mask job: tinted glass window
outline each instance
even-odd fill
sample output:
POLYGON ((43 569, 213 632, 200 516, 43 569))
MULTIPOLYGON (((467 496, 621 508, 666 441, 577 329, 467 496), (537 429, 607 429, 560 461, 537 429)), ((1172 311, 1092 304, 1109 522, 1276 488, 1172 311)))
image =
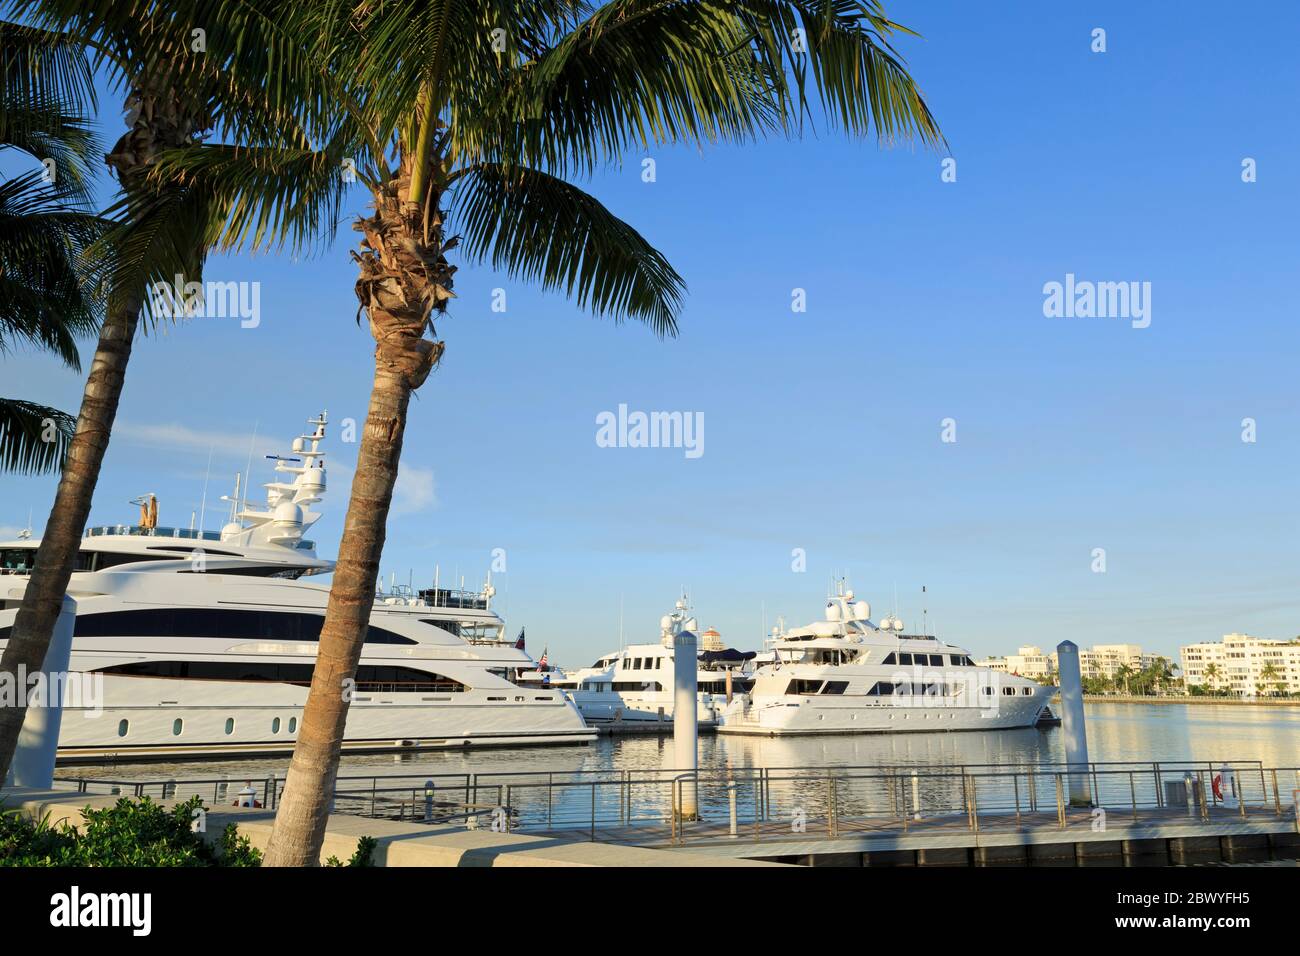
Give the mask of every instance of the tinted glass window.
MULTIPOLYGON (((309 685, 314 665, 306 663, 249 662, 232 661, 148 661, 117 665, 100 669, 97 674, 203 680, 260 681, 309 685)), ((458 692, 468 689, 462 683, 441 675, 398 666, 376 665, 359 665, 355 677, 358 691, 419 691, 458 692)), ((294 729, 296 721, 291 718, 290 731, 294 729)))
MULTIPOLYGON (((77 615, 74 627, 75 637, 116 637, 125 636, 202 637, 317 642, 324 619, 323 615, 250 609, 208 608, 151 608, 77 615)), ((365 643, 396 644, 415 644, 419 642, 371 625, 365 643)))

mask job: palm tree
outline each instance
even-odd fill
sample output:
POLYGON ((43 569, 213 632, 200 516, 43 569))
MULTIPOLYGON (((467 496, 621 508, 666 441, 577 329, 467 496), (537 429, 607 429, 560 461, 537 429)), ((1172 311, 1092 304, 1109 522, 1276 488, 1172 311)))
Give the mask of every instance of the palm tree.
POLYGON ((1220 674, 1220 669, 1216 662, 1210 662, 1204 669, 1203 673, 1207 684, 1212 692, 1217 688, 1217 680, 1220 674))
MULTIPOLYGON (((13 676, 21 666, 33 671, 42 664, 72 571, 117 410, 133 342, 142 319, 153 319, 149 289, 178 275, 198 282, 209 250, 306 245, 332 223, 345 184, 337 169, 347 146, 339 138, 314 149, 305 125, 313 118, 311 72, 288 50, 250 41, 265 16, 256 10, 213 3, 164 3, 153 0, 28 0, 11 5, 49 32, 67 35, 89 45, 124 90, 128 129, 105 159, 120 183, 120 196, 108 213, 114 224, 90 251, 106 261, 107 300, 104 319, 55 498, 0 668, 13 676), (297 84, 291 104, 279 78, 295 69, 297 84), (189 42, 199 24, 205 32, 202 51, 189 42), (214 129, 228 142, 203 142, 214 129), (175 166, 178 153, 190 160, 183 172, 175 166)), ((25 716, 25 706, 0 708, 0 780, 6 775, 25 716)))
MULTIPOLYGON (((96 330, 100 308, 83 252, 100 234, 101 222, 89 206, 89 172, 99 148, 85 115, 94 105, 91 67, 79 46, 58 35, 20 24, 0 22, 0 85, 0 151, 15 150, 42 164, 0 184, 0 354, 21 341, 52 352, 70 369, 81 370, 75 338, 96 330)), ((73 419, 62 411, 22 399, 0 398, 0 471, 47 472, 60 467, 71 438, 73 419)))
POLYGON ((742 142, 797 130, 819 96, 829 124, 855 134, 941 143, 937 125, 889 41, 904 30, 887 18, 877 1, 620 0, 602 5, 580 1, 379 4, 361 1, 329 3, 305 12, 298 33, 316 39, 313 50, 353 86, 344 108, 369 134, 356 173, 372 195, 373 210, 354 224, 361 235, 356 292, 375 342, 373 386, 310 692, 266 859, 270 865, 317 865, 349 706, 348 694, 369 620, 410 399, 445 354, 435 326, 454 296, 452 252, 564 294, 599 315, 645 322, 659 335, 674 335, 684 284, 665 258, 632 228, 569 180, 636 151, 668 143, 742 142))
POLYGON ((1125 695, 1129 695, 1129 679, 1135 673, 1133 668, 1126 663, 1116 669, 1116 676, 1122 683, 1125 695))
POLYGON ((1262 693, 1265 685, 1269 683, 1273 683, 1277 686, 1283 686, 1278 683, 1277 679, 1280 675, 1278 670, 1274 663, 1268 662, 1260 669, 1260 676, 1262 683, 1257 686, 1258 692, 1262 693))

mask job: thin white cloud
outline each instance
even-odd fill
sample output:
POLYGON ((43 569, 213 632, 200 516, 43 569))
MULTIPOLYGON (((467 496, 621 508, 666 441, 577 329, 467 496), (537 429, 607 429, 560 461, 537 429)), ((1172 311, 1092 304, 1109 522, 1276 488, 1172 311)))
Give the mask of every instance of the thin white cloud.
POLYGON ((395 514, 409 514, 424 511, 436 506, 437 502, 434 471, 430 468, 408 465, 400 467, 394 490, 394 497, 391 512, 395 514))
POLYGON ((122 422, 115 426, 114 437, 131 443, 150 447, 199 452, 207 452, 210 448, 215 455, 232 456, 248 456, 251 441, 254 457, 275 453, 279 447, 273 436, 259 434, 254 440, 252 432, 244 433, 199 430, 173 423, 156 423, 122 422))

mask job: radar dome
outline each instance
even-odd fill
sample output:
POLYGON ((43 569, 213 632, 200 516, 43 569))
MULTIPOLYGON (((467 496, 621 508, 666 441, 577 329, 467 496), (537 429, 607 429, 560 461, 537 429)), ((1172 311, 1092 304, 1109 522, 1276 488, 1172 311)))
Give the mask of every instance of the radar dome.
POLYGON ((829 621, 839 621, 841 618, 841 610, 839 605, 834 602, 828 602, 826 606, 826 619, 829 621))
POLYGON ((303 521, 303 512, 301 508, 292 502, 284 502, 276 506, 273 519, 276 526, 287 527, 301 525, 303 521))
POLYGON ((853 615, 856 620, 860 621, 864 621, 868 619, 870 615, 870 604, 866 601, 856 601, 853 606, 853 615))
POLYGON ((892 624, 893 630, 898 632, 902 632, 904 628, 904 623, 899 618, 894 618, 892 624))
POLYGON ((666 615, 661 618, 661 629, 666 630, 670 630, 673 622, 672 616, 666 615))

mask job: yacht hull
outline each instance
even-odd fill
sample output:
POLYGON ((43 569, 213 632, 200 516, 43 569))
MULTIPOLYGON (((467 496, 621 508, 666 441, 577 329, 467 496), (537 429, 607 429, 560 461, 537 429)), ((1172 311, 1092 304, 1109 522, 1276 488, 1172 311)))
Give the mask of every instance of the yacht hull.
MULTIPOLYGON (((308 688, 291 685, 254 685, 221 681, 188 681, 110 676, 103 679, 103 707, 64 707, 57 757, 61 762, 273 755, 292 753, 308 688)), ((514 693, 504 695, 470 691, 451 694, 359 693, 350 704, 342 747, 346 752, 378 752, 544 744, 584 744, 596 739, 559 691, 541 692, 520 688, 514 693)))
POLYGON ((1052 688, 1042 688, 1031 695, 1008 698, 997 706, 985 708, 950 705, 925 706, 919 703, 898 703, 886 697, 879 703, 868 703, 850 698, 811 698, 795 702, 787 698, 757 699, 748 707, 742 702, 725 712, 718 728, 718 733, 769 736, 796 735, 983 731, 1033 727, 1052 694, 1052 688))

